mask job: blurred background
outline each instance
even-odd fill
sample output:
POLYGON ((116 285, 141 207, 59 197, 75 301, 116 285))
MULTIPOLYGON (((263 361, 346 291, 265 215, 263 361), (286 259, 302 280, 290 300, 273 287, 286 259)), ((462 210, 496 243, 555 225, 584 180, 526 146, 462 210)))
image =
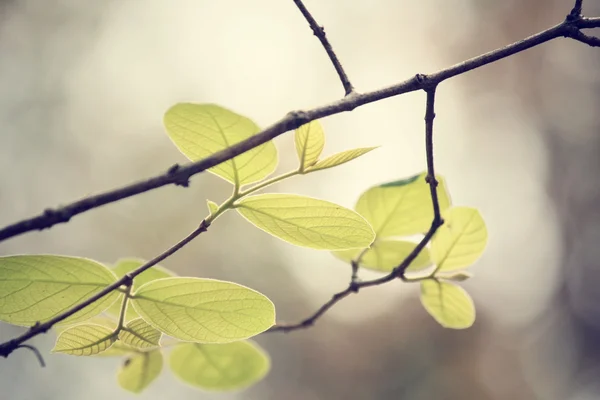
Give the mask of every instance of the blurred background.
MULTIPOLYGON (((417 285, 394 283, 362 291, 338 304, 311 329, 294 333, 261 335, 255 339, 272 355, 272 370, 266 379, 246 391, 226 394, 203 393, 183 385, 166 371, 139 397, 145 399, 487 399, 587 400, 600 398, 600 245, 600 180, 600 52, 573 40, 557 40, 445 82, 438 89, 435 131, 437 172, 445 176, 455 204, 480 208, 487 222, 490 238, 487 251, 471 270, 476 275, 464 285, 474 298, 478 315, 475 325, 466 331, 443 330, 419 305, 417 285)), ((268 126, 289 111, 319 106, 343 96, 341 85, 325 53, 291 0, 176 0, 2 0, 0 8, 0 220, 2 226, 76 199, 161 173, 173 164, 186 161, 164 133, 161 116, 169 106, 179 101, 214 102, 253 118, 260 126, 268 126)), ((358 91, 370 91, 405 79, 417 73, 429 73, 520 39, 562 21, 574 3, 569 0, 442 0, 399 1, 385 0, 328 1, 306 0, 306 5, 322 25, 358 91)), ((348 283, 349 267, 327 253, 294 247, 257 230, 235 214, 223 216, 209 231, 162 264, 180 274, 231 280, 264 292, 276 303, 279 320, 290 322, 304 318, 348 283)), ((27 253, 69 254, 111 263, 122 257, 152 258, 195 228, 207 213, 205 200, 221 201, 229 195, 230 186, 210 173, 194 177, 190 188, 166 187, 77 216, 71 222, 0 243, 0 255, 27 253)), ((380 145, 380 149, 344 166, 280 183, 275 190, 320 197, 352 208, 359 194, 374 184, 410 176, 424 170, 424 93, 417 91, 322 120, 328 139, 324 155, 354 147, 380 145)), ((45 399, 127 399, 132 396, 119 388, 115 378, 119 359, 90 359, 48 354, 56 336, 49 334, 31 341, 45 353, 48 368, 41 369, 31 353, 21 350, 0 361, 0 398, 8 400, 45 399)), ((291 133, 275 140, 280 152, 280 172, 297 166, 291 133)), ((584 14, 600 16, 600 0, 585 0, 584 14)), ((6 341, 23 330, 0 324, 0 340, 6 341)), ((362 272, 363 279, 377 276, 362 272)))

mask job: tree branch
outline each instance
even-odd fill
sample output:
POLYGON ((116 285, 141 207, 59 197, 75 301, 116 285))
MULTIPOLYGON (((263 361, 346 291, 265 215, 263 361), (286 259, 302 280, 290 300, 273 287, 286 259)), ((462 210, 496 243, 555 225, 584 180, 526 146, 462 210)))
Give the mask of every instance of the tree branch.
POLYGON ((13 224, 0 229, 0 241, 31 231, 45 229, 57 224, 66 222, 74 216, 95 208, 155 189, 164 186, 172 184, 187 186, 190 177, 206 170, 258 146, 284 133, 311 121, 351 110, 361 106, 405 93, 428 88, 450 78, 505 58, 559 37, 569 37, 574 30, 600 27, 600 18, 579 18, 575 20, 566 20, 553 27, 507 46, 481 55, 429 75, 418 74, 400 83, 362 94, 356 93, 331 103, 306 111, 289 112, 285 117, 256 135, 201 160, 182 166, 176 165, 170 168, 166 173, 116 189, 82 199, 62 207, 47 210, 39 215, 13 224))
POLYGON ((358 267, 358 263, 352 262, 353 271, 352 280, 346 289, 333 295, 331 299, 325 303, 313 314, 300 322, 292 324, 278 324, 269 329, 267 332, 282 332, 286 333, 292 331, 307 328, 313 326, 316 321, 337 303, 348 296, 353 293, 358 293, 360 289, 381 285, 399 278, 404 279, 405 271, 412 262, 429 242, 437 230, 443 223, 441 216, 437 191, 438 182, 435 178, 433 142, 433 124, 435 116, 434 103, 435 105, 436 84, 425 90, 427 95, 425 118, 425 128, 427 173, 426 180, 429 184, 433 208, 434 217, 431 225, 428 231, 422 239, 408 256, 396 267, 387 275, 374 280, 358 282, 355 278, 355 271, 358 267))
POLYGON ((319 40, 324 48, 336 71, 345 91, 345 95, 347 96, 354 92, 354 88, 349 79, 326 36, 324 27, 319 25, 304 5, 302 0, 293 0, 300 11, 309 24, 314 34, 319 40))
POLYGON ((91 297, 68 310, 43 323, 37 323, 23 334, 7 342, 0 344, 0 356, 7 358, 15 349, 22 347, 26 347, 33 350, 32 346, 22 344, 26 341, 40 334, 46 333, 49 330, 56 324, 64 320, 72 315, 116 290, 122 286, 131 287, 134 278, 143 272, 162 261, 176 252, 208 229, 209 225, 203 220, 197 228, 177 243, 148 262, 129 273, 91 297))

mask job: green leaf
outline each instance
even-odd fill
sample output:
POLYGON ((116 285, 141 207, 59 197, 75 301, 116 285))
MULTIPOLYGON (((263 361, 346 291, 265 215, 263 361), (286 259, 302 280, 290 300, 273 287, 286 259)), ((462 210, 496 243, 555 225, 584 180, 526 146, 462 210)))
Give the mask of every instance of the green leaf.
POLYGON ((325 136, 321 124, 317 121, 312 121, 296 129, 295 134, 295 144, 300 164, 300 172, 316 163, 323 149, 325 142, 325 136))
MULTIPOLYGON (((227 148, 243 140, 250 138, 260 131, 259 127, 249 119, 222 107, 212 104, 179 103, 169 109, 165 114, 164 122, 168 135, 183 154, 193 161, 197 161, 227 148)), ((208 170, 213 173, 238 186, 259 181, 271 174, 275 169, 278 162, 276 149, 272 141, 270 141, 208 170)))
POLYGON ((134 393, 141 393, 147 387, 160 375, 163 365, 163 357, 159 349, 148 352, 138 353, 126 359, 118 373, 117 378, 120 386, 124 389, 134 393))
POLYGON ((359 148, 348 150, 335 154, 317 162, 317 163, 307 169, 306 172, 312 172, 316 171, 330 168, 346 163, 363 155, 377 148, 378 147, 368 147, 366 148, 359 148))
POLYGON ((317 249, 336 250, 368 247, 374 238, 373 231, 365 219, 353 211, 333 203, 308 197, 289 194, 263 194, 244 198, 236 204, 237 211, 250 222, 268 233, 292 244, 317 249))
MULTIPOLYGON (((366 268, 384 272, 389 272, 399 265, 413 250, 417 244, 409 241, 385 240, 378 240, 362 255, 359 265, 366 268)), ((406 271, 418 271, 432 265, 428 249, 424 248, 412 262, 406 271)), ((334 252, 337 257, 345 261, 350 262, 358 257, 363 250, 361 249, 353 249, 334 252)))
POLYGON ((275 309, 273 303, 265 296, 251 289, 234 283, 209 279, 176 277, 151 282, 141 287, 133 296, 132 303, 137 312, 149 323, 164 333, 180 340, 207 343, 226 343, 248 338, 263 332, 275 323, 275 309))
POLYGON ((219 345, 188 343, 177 346, 172 352, 170 358, 170 366, 175 375, 188 384, 207 390, 223 391, 241 389, 249 386, 261 380, 268 372, 270 368, 270 361, 266 353, 257 345, 247 341, 240 341, 232 343, 219 345))
POLYGON ((89 324, 77 325, 63 331, 58 337, 55 346, 52 351, 71 355, 82 356, 89 356, 98 354, 110 348, 117 338, 113 330, 101 325, 89 324))
POLYGON ((119 333, 119 339, 125 344, 138 349, 148 349, 158 347, 162 334, 162 333, 150 325, 144 320, 141 317, 129 322, 119 333))
MULTIPOLYGON (((357 212, 365 217, 371 224, 378 238, 400 236, 406 236, 425 232, 430 228, 433 218, 433 209, 429 186, 425 181, 425 173, 407 179, 379 185, 371 188, 361 195, 355 208, 357 212)), ((450 206, 450 199, 446 187, 444 179, 438 176, 437 179, 439 183, 437 188, 440 210, 443 211, 450 206)))
POLYGON ((136 350, 128 346, 123 344, 120 340, 116 340, 111 347, 104 351, 93 356, 98 357, 120 357, 134 353, 136 350))
MULTIPOLYGON (((50 255, 19 255, 15 256, 0 257, 0 320, 17 325, 29 326, 39 322, 44 322, 66 311, 97 293, 116 281, 116 277, 109 269, 94 261, 82 258, 50 255)), ((113 292, 61 322, 64 323, 73 323, 89 319, 107 309, 117 299, 117 293, 113 292)))
POLYGON ((219 206, 214 202, 209 200, 207 200, 207 204, 209 212, 211 215, 217 212, 219 206))
MULTIPOLYGON (((174 276, 175 273, 167 269, 157 265, 155 265, 134 278, 133 289, 134 290, 144 284, 155 280, 174 276)), ((147 262, 143 260, 133 258, 119 259, 113 268, 116 275, 120 278, 126 274, 138 268, 147 262)), ((118 318, 120 313, 123 295, 120 293, 118 299, 106 312, 118 318)), ((139 316, 131 306, 129 305, 126 310, 126 316, 125 320, 128 321, 138 318, 139 316)))
POLYGON ((487 243, 487 231, 484 220, 478 210, 466 207, 452 207, 444 216, 445 223, 438 229, 431 243, 431 253, 433 262, 437 265, 437 271, 450 271, 464 268, 471 265, 482 255, 487 243))
MULTIPOLYGON (((107 316, 103 314, 101 314, 86 320, 85 323, 88 324, 100 325, 108 328, 112 331, 115 331, 117 327, 117 321, 114 319, 107 316)), ((63 332, 72 326, 66 325, 55 325, 51 328, 59 335, 63 332)))
POLYGON ((470 327, 475 320, 475 310, 472 299, 464 289, 452 283, 439 281, 429 279, 421 282, 421 301, 424 307, 433 318, 444 327, 455 329, 464 329, 470 327))

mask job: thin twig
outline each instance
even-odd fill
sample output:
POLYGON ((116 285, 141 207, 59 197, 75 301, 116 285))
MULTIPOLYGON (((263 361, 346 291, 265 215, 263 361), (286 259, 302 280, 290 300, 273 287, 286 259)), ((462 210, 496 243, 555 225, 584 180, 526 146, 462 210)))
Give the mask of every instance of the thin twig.
POLYGON ((293 0, 300 11, 309 24, 314 34, 319 40, 324 48, 336 71, 345 91, 345 95, 347 96, 354 92, 354 88, 349 79, 339 60, 327 38, 324 27, 319 25, 305 6, 301 0, 293 0))
POLYGON ((424 89, 448 79, 502 59, 554 39, 571 35, 572 29, 600 28, 600 18, 582 18, 572 21, 565 21, 551 28, 502 48, 481 55, 429 75, 418 74, 402 82, 382 89, 360 94, 356 93, 329 104, 306 111, 289 112, 285 117, 256 135, 203 159, 183 166, 176 165, 170 168, 166 173, 116 189, 82 199, 62 207, 47 210, 38 216, 26 219, 0 229, 0 241, 31 231, 47 229, 57 224, 66 222, 74 216, 92 209, 168 185, 186 185, 190 177, 252 149, 288 131, 314 120, 349 111, 361 106, 405 93, 424 89))
POLYGON ((436 86, 434 86, 427 90, 426 91, 427 97, 426 102, 425 125, 427 171, 426 180, 430 187, 430 192, 433 206, 434 218, 432 222, 432 226, 440 227, 443 222, 441 216, 437 191, 438 182, 435 176, 433 140, 433 128, 435 116, 435 104, 436 86))
POLYGON ((578 30, 575 30, 569 37, 575 40, 583 43, 593 47, 600 47, 600 38, 589 35, 586 34, 578 30))
POLYGON ((28 345, 23 345, 24 342, 40 334, 46 333, 50 329, 56 324, 64 320, 79 311, 104 297, 122 286, 131 286, 134 278, 143 272, 162 261, 186 245, 199 235, 207 230, 209 225, 203 220, 197 228, 177 243, 151 260, 124 276, 91 297, 66 311, 43 323, 37 323, 22 335, 7 342, 0 344, 0 356, 7 357, 16 349, 20 347, 31 347, 28 345))
POLYGON ((583 0, 575 0, 575 3, 567 18, 572 19, 576 19, 580 17, 581 17, 583 4, 583 0))
MULTIPOLYGON (((404 260, 388 274, 380 278, 368 281, 358 282, 353 278, 346 289, 333 295, 331 299, 325 303, 312 315, 297 323, 291 324, 278 324, 269 329, 267 332, 282 332, 286 333, 292 331, 310 327, 323 315, 331 308, 340 301, 353 293, 358 293, 361 289, 381 285, 399 278, 404 280, 404 275, 407 268, 429 242, 437 230, 443 223, 441 216, 437 191, 437 182, 435 178, 433 142, 433 124, 435 116, 434 106, 435 102, 436 86, 435 85, 426 89, 427 97, 426 103, 425 124, 426 153, 427 165, 427 175, 426 180, 429 183, 434 215, 432 223, 428 231, 418 244, 404 260)), ((358 267, 358 263, 352 263, 354 278, 354 269, 358 267)))
POLYGON ((45 367, 46 365, 44 360, 39 350, 35 347, 31 345, 25 344, 21 344, 16 347, 17 348, 24 348, 28 349, 33 352, 41 366, 41 367, 45 367))

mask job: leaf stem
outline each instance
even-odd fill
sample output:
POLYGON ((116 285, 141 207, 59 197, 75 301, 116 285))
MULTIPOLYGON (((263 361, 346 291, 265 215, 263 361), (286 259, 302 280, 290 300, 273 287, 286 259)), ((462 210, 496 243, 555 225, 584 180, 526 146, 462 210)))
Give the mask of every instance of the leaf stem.
POLYGON ((369 249, 371 249, 372 243, 371 246, 364 248, 351 262, 352 273, 351 278, 351 283, 355 283, 357 281, 358 277, 358 272, 361 260, 369 249))
POLYGON ((123 328, 128 304, 131 294, 133 283, 132 281, 126 288, 124 293, 120 311, 118 324, 116 330, 115 330, 117 334, 123 328))
POLYGON ((294 170, 288 172, 264 181, 254 186, 240 192, 236 200, 255 192, 264 188, 271 185, 284 180, 291 177, 301 174, 300 170, 294 170))
POLYGON ((206 223, 210 225, 212 223, 221 215, 225 212, 235 207, 235 202, 240 199, 248 195, 273 184, 293 176, 301 174, 299 170, 294 170, 263 181, 245 190, 240 191, 240 187, 236 185, 232 194, 227 200, 220 205, 216 211, 205 218, 206 223))

